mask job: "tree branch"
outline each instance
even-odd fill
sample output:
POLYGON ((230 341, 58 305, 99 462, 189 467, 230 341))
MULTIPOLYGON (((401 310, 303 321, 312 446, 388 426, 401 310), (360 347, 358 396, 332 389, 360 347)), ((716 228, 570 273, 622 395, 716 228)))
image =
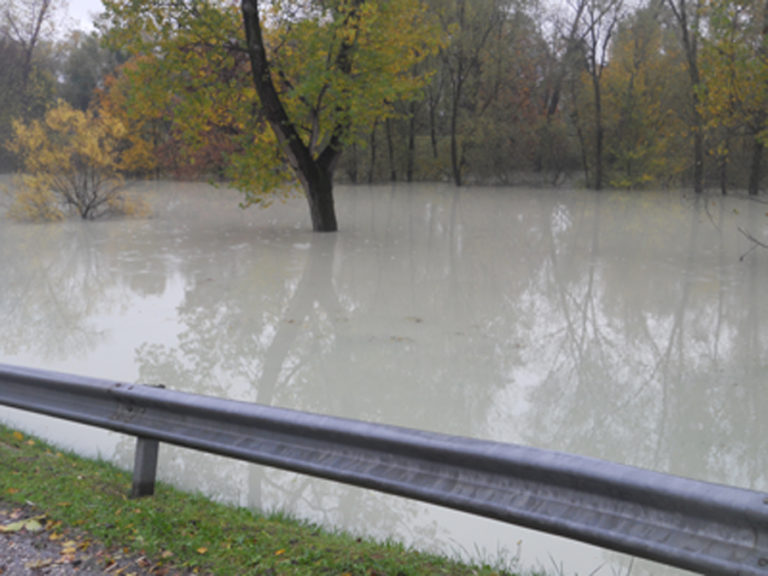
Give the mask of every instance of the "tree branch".
POLYGON ((738 259, 741 261, 750 253, 758 247, 768 249, 768 244, 765 243, 757 239, 751 234, 747 231, 740 227, 738 227, 739 232, 754 244, 738 259))

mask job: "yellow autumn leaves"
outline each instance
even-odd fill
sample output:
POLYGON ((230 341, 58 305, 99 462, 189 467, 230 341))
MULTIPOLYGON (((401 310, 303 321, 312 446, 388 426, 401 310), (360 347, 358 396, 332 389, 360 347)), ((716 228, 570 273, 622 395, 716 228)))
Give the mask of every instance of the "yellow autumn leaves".
POLYGON ((0 525, 0 533, 18 532, 24 530, 33 533, 42 531, 43 527, 40 521, 46 517, 43 515, 20 520, 4 525, 0 525))
POLYGON ((145 214, 146 208, 138 202, 125 196, 123 173, 148 167, 146 156, 137 144, 131 141, 123 124, 107 114, 98 115, 91 111, 84 112, 75 109, 62 100, 55 107, 50 109, 41 120, 34 120, 27 124, 18 120, 13 122, 14 136, 8 147, 21 160, 24 172, 16 178, 16 193, 9 212, 13 218, 25 220, 61 220, 69 209, 85 219, 91 219, 107 213, 134 214, 145 214))
MULTIPOLYGON (((31 560, 25 564, 25 568, 31 571, 39 570, 53 565, 70 564, 76 561, 77 552, 87 550, 91 541, 85 540, 79 541, 65 538, 64 534, 56 530, 61 527, 61 523, 47 518, 45 514, 35 516, 23 518, 0 525, 0 534, 24 533, 31 534, 36 534, 48 531, 47 539, 52 542, 58 542, 59 548, 58 556, 40 557, 31 560)), ((9 515, 13 518, 24 515, 23 510, 15 510, 9 515)))

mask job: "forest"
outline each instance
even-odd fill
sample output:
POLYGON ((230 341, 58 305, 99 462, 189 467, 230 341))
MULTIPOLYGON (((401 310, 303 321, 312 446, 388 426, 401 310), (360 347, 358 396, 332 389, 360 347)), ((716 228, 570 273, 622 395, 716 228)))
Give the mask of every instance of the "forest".
MULTIPOLYGON (((768 2, 753 0, 492 0, 301 0, 262 3, 262 28, 272 79, 306 149, 317 158, 333 151, 333 178, 353 183, 443 181, 465 184, 521 184, 556 185, 565 181, 591 188, 689 187, 700 193, 703 189, 760 191, 763 180, 763 156, 768 137, 768 2)), ((286 158, 275 153, 280 138, 266 128, 263 100, 254 88, 239 1, 205 0, 182 2, 108 0, 92 32, 69 29, 57 0, 10 0, 0 18, 0 172, 22 169, 16 130, 60 106, 120 124, 121 169, 130 176, 228 180, 246 192, 246 203, 266 203, 288 178, 286 158)))

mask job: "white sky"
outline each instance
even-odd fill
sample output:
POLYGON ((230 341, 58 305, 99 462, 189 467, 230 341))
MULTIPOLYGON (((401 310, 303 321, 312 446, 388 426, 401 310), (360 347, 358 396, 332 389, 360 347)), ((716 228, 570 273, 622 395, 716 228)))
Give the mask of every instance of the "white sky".
POLYGON ((68 0, 67 12, 69 17, 74 21, 74 26, 82 29, 91 30, 92 21, 91 14, 97 14, 103 11, 103 6, 101 0, 68 0))

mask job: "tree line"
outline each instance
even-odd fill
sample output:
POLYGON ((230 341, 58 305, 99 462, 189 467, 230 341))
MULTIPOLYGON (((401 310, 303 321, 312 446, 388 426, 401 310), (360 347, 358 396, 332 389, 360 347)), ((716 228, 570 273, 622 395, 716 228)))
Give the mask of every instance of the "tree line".
MULTIPOLYGON (((269 203, 292 177, 300 180, 314 210, 311 197, 332 190, 332 179, 356 182, 447 180, 456 183, 556 183, 566 178, 594 189, 681 186, 759 191, 763 178, 763 154, 768 135, 768 1, 752 0, 568 0, 554 4, 538 0, 270 0, 162 2, 158 0, 107 0, 96 32, 62 34, 56 0, 12 0, 0 17, 0 138, 7 143, 14 139, 13 119, 32 122, 62 101, 97 118, 106 116, 124 126, 122 150, 131 150, 133 172, 189 178, 222 178, 243 189, 247 203, 269 203)), ((0 167, 9 169, 20 161, 6 145, 0 153, 0 167)))

